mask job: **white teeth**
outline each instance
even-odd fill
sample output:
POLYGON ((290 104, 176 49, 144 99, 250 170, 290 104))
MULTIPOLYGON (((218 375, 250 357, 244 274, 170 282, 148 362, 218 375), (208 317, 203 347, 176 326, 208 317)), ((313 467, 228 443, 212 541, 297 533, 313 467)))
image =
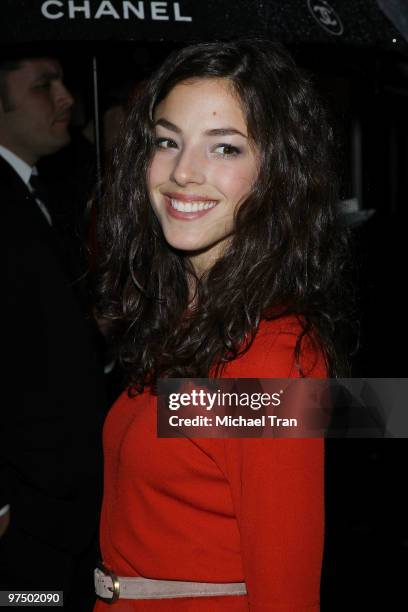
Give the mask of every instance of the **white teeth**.
POLYGON ((216 201, 196 202, 198 201, 192 202, 182 202, 174 199, 170 199, 172 207, 180 212, 196 212, 209 209, 214 207, 217 203, 216 201))

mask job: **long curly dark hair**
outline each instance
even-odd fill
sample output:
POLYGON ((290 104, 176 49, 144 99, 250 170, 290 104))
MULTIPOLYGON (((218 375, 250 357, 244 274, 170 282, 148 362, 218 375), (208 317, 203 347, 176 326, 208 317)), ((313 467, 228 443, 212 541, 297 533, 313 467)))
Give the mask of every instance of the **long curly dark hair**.
POLYGON ((148 81, 131 110, 113 156, 112 167, 106 175, 102 201, 98 214, 99 268, 97 278, 98 315, 111 320, 112 339, 119 358, 127 373, 130 391, 139 392, 148 384, 154 390, 158 377, 208 377, 211 370, 218 376, 225 364, 247 350, 255 337, 260 321, 292 314, 298 317, 302 331, 298 338, 295 352, 299 360, 302 338, 307 334, 313 337, 323 351, 332 376, 345 374, 346 356, 338 346, 338 332, 344 319, 348 291, 342 280, 347 251, 347 240, 336 221, 334 205, 338 197, 338 179, 332 162, 333 134, 310 78, 301 72, 285 49, 278 44, 257 38, 236 41, 195 44, 173 53, 148 81), (199 78, 228 78, 240 99, 247 122, 249 136, 259 149, 261 161, 258 179, 249 196, 236 211, 236 230, 222 257, 197 282, 195 306, 189 310, 188 272, 192 273, 186 254, 168 246, 149 200, 146 176, 155 149, 153 118, 155 107, 179 82, 199 78))

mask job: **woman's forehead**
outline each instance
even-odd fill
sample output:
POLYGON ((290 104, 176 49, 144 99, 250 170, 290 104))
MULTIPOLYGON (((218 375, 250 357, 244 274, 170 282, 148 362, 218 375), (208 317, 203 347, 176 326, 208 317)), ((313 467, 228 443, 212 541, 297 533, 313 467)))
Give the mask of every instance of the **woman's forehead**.
POLYGON ((232 122, 237 129, 246 130, 246 120, 240 100, 231 81, 226 78, 202 78, 183 81, 175 85, 166 96, 156 107, 154 115, 156 120, 165 114, 167 119, 176 118, 184 124, 194 120, 199 121, 213 120, 232 122))

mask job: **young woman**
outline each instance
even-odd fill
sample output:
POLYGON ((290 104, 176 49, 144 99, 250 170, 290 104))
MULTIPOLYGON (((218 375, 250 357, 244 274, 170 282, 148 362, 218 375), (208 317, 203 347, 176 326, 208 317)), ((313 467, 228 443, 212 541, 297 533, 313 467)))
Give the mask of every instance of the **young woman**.
MULTIPOLYGON (((112 320, 112 333, 120 359, 128 373, 128 387, 110 411, 104 429, 105 487, 101 523, 101 547, 104 569, 97 571, 97 594, 113 601, 117 611, 318 611, 324 523, 323 439, 170 439, 157 437, 156 383, 162 377, 284 378, 305 376, 322 377, 340 372, 343 364, 335 348, 334 332, 341 315, 340 275, 344 248, 334 224, 333 205, 337 197, 336 180, 330 161, 332 135, 310 83, 282 48, 263 40, 242 40, 237 42, 198 44, 174 53, 150 79, 128 118, 107 185, 99 229, 102 257, 99 284, 99 315, 112 320)), ((99 598, 95 610, 102 612, 110 605, 99 598)))

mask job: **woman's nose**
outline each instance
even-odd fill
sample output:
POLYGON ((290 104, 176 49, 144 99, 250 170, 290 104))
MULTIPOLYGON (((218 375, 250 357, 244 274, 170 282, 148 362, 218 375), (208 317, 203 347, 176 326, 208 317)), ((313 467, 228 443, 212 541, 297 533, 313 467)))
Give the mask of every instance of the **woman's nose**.
POLYGON ((198 151, 186 150, 180 152, 175 160, 175 164, 172 172, 171 179, 180 186, 191 183, 201 184, 205 182, 205 174, 204 172, 205 164, 204 160, 198 151))

